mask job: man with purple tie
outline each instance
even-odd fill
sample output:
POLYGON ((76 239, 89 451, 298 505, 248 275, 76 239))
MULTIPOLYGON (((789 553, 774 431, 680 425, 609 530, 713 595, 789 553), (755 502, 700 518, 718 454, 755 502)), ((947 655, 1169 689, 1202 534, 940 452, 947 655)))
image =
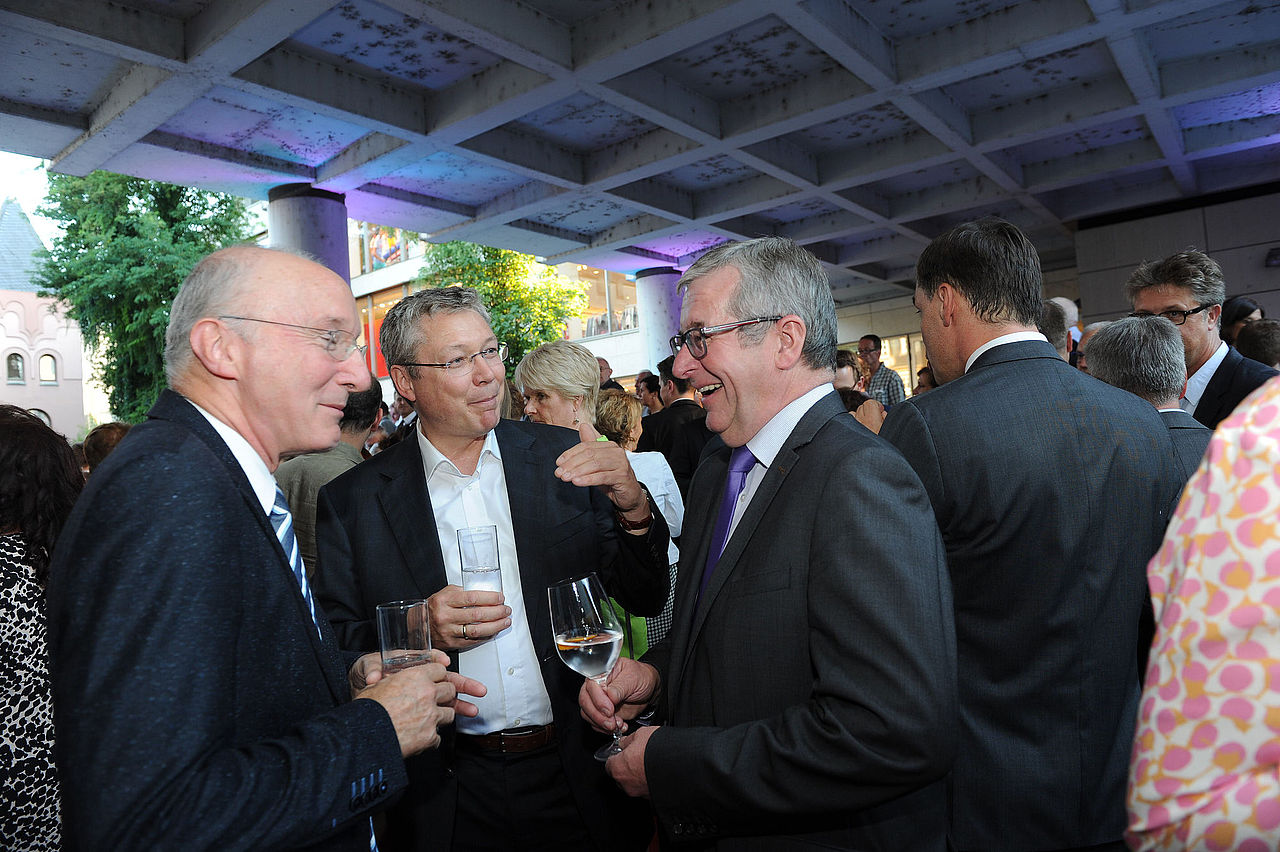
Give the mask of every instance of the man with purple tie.
POLYGON ((714 440, 691 482, 671 635, 640 662, 621 659, 605 689, 586 681, 579 698, 585 716, 602 731, 647 712, 654 724, 636 729, 606 769, 627 793, 650 798, 664 839, 709 849, 945 849, 945 802, 942 781, 951 764, 956 713, 955 645, 943 546, 921 482, 897 452, 846 414, 833 387, 837 325, 827 277, 816 259, 788 239, 765 238, 714 247, 680 279, 682 332, 673 338, 674 372, 701 390, 714 440))

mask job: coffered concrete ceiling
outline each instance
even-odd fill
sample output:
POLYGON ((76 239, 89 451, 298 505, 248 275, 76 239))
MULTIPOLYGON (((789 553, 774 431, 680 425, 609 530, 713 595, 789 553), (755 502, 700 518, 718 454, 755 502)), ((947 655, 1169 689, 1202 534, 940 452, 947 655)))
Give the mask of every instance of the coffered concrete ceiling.
POLYGON ((80 175, 98 168, 263 198, 272 186, 303 181, 345 195, 351 216, 416 230, 437 240, 464 239, 616 270, 687 264, 703 249, 727 239, 781 233, 802 242, 828 265, 837 302, 851 304, 903 294, 919 249, 952 224, 986 214, 1001 214, 1029 232, 1049 269, 1073 264, 1073 223, 1083 217, 1280 180, 1280 1, 1253 0, 469 0, 0 0, 0 149, 52 159, 53 170, 80 175))

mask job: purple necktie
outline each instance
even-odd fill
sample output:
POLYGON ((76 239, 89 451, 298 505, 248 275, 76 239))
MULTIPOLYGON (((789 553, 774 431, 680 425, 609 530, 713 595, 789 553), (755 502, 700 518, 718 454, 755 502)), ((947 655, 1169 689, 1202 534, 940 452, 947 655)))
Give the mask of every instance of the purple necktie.
POLYGON ((727 542, 737 500, 743 489, 747 475, 756 464, 757 460, 745 444, 732 450, 727 479, 714 532, 712 545, 708 553, 699 591, 699 598, 705 590, 727 542))

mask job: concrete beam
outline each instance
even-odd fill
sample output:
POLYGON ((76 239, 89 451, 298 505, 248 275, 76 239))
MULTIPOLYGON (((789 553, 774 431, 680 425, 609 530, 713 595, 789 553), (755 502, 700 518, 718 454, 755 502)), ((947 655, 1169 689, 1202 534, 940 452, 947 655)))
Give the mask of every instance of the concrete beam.
POLYGON ((692 90, 652 68, 643 68, 614 79, 602 86, 625 99, 620 101, 606 93, 597 93, 604 100, 615 103, 656 124, 686 135, 695 136, 699 133, 718 139, 722 136, 720 106, 715 101, 692 90))
POLYGON ((820 183, 819 162, 816 156, 802 147, 783 138, 777 137, 748 147, 743 151, 766 162, 792 179, 798 178, 806 183, 816 186, 820 183))
POLYGON ((695 205, 693 194, 661 181, 652 179, 645 179, 611 189, 609 193, 631 204, 638 205, 653 213, 677 218, 683 220, 693 220, 695 205))
POLYGON ((320 188, 339 193, 344 193, 360 187, 423 159, 436 151, 436 147, 420 143, 410 143, 400 138, 375 131, 360 138, 317 168, 316 185, 320 188))
POLYGON ((317 170, 304 164, 276 157, 250 152, 193 139, 162 131, 154 131, 139 139, 143 144, 200 157, 280 174, 282 183, 313 183, 317 170))
POLYGON ((776 136, 793 125, 796 130, 820 122, 823 109, 830 109, 840 105, 842 114, 844 104, 852 98, 870 95, 872 89, 844 68, 833 67, 766 90, 723 104, 721 123, 727 138, 747 135, 762 128, 769 128, 768 137, 776 136))
POLYGON ((511 0, 386 0, 380 0, 383 4, 410 17, 416 18, 496 54, 548 75, 555 75, 573 66, 571 31, 568 27, 530 5, 511 0))
POLYGON ((385 198, 424 208, 436 210, 463 216, 472 217, 476 216, 476 208, 463 204, 445 199, 372 183, 368 183, 357 188, 360 192, 385 198))
POLYGON ((154 12, 109 2, 84 3, 79 0, 0 0, 0 27, 24 32, 50 40, 64 42, 131 62, 161 65, 170 70, 178 70, 186 55, 183 27, 180 20, 154 12))
POLYGON ((1189 59, 1168 63, 1160 68, 1160 83, 1162 92, 1167 99, 1194 93, 1196 100, 1218 90, 1238 90, 1261 84, 1253 82, 1249 78, 1280 79, 1280 40, 1232 50, 1229 62, 1224 61, 1221 53, 1213 52, 1189 59))
POLYGON ((1280 115, 1276 114, 1187 129, 1183 135, 1189 156, 1200 158, 1274 144, 1280 141, 1280 115))
POLYGON ((1023 168, 1028 191, 1042 192, 1073 184, 1086 182, 1104 175, 1137 170, 1158 164, 1164 157, 1160 147, 1153 139, 1137 139, 1132 141, 1086 151, 1067 157, 1051 161, 1025 164, 1023 168))
POLYGON ((890 199, 889 205, 891 218, 901 221, 911 221, 915 219, 938 216, 944 213, 967 210, 1006 199, 1003 190, 987 178, 981 176, 929 188, 890 199))
POLYGON ((1135 104, 1133 96, 1123 79, 1114 76, 1099 80, 1085 81, 1067 88, 1054 90, 1017 104, 981 111, 973 116, 974 139, 979 143, 992 143, 1030 131, 1052 129, 1061 133, 1063 125, 1110 113, 1135 104))
POLYGON ((878 88, 895 83, 897 79, 896 64, 893 42, 851 4, 842 0, 808 0, 793 6, 780 5, 777 14, 803 36, 835 59, 856 76, 878 88))
POLYGON ((506 128, 495 128, 482 135, 469 139, 459 145, 463 148, 474 153, 483 155, 505 168, 538 179, 560 184, 582 185, 585 181, 582 157, 548 140, 506 128))
POLYGON ((209 90, 212 84, 202 78, 173 73, 153 66, 139 64, 133 66, 91 114, 87 131, 53 158, 53 169, 63 173, 83 176, 101 167, 113 157, 148 134, 209 90))
POLYGON ((662 164, 661 171, 670 170, 672 158, 684 154, 691 155, 685 158, 691 160, 697 157, 701 147, 697 142, 661 128, 656 128, 642 135, 586 153, 583 166, 584 181, 588 183, 615 182, 639 171, 651 172, 654 164, 662 164))
POLYGON ((818 170, 824 187, 837 188, 847 185, 874 181, 960 158, 953 150, 928 133, 916 132, 868 145, 820 155, 818 162, 818 170))
POLYGON ((891 235, 844 247, 836 262, 841 266, 862 265, 886 261, 908 255, 918 255, 929 244, 927 240, 910 238, 899 235, 891 235))
POLYGON ((779 199, 799 192, 795 187, 766 175, 758 175, 698 193, 694 197, 695 218, 717 218, 755 212, 772 205, 779 199))

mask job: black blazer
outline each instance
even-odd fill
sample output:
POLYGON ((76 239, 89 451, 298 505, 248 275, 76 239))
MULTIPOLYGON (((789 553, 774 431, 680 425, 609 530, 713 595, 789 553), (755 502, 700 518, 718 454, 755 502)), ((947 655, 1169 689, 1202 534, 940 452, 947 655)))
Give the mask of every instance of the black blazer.
POLYGON ((955 607, 961 715, 958 752, 951 780, 951 843, 958 849, 1022 850, 1067 848, 1119 841, 1126 825, 1125 792, 1139 693, 1136 647, 1146 588, 1146 563, 1159 546, 1174 496, 1181 487, 1167 430, 1151 404, 1069 367, 1046 341, 1005 343, 982 354, 966 375, 892 408, 879 434, 898 447, 924 483, 945 541, 955 607))
MULTIPOLYGON (((573 430, 501 419, 496 429, 507 485, 529 628, 551 703, 565 773, 585 823, 601 849, 642 848, 646 839, 644 805, 624 797, 591 754, 603 741, 582 722, 576 700, 583 680, 561 662, 554 648, 545 588, 559 579, 595 570, 612 595, 630 611, 654 615, 662 609, 667 589, 667 526, 654 506, 655 522, 644 537, 619 532, 609 500, 597 489, 574 486, 554 478, 555 459, 580 439, 573 430)), ((320 491, 317 507, 318 568, 314 588, 344 648, 359 651, 378 648, 374 612, 379 602, 430 596, 448 584, 440 542, 436 530, 416 435, 339 476, 320 491)), ((453 728, 447 728, 440 749, 409 759, 410 790, 388 813, 388 838, 383 851, 449 849, 458 788, 453 779, 453 728)))
POLYGON ((921 483, 897 452, 850 417, 834 392, 821 399, 804 415, 774 460, 729 542, 701 599, 695 602, 727 474, 729 451, 717 438, 691 484, 671 634, 648 658, 663 672, 666 723, 648 741, 645 764, 654 810, 666 838, 716 850, 856 849, 861 850, 941 850, 945 848, 944 776, 952 761, 956 725, 955 642, 943 546, 921 483))
POLYGON ((637 452, 660 451, 668 461, 683 499, 687 501, 689 484, 697 467, 704 447, 713 436, 706 426, 706 411, 692 399, 682 398, 642 419, 642 433, 636 448, 637 452))
POLYGON ((1269 379, 1280 374, 1277 370, 1259 362, 1242 356, 1234 347, 1229 347, 1227 354, 1211 378, 1196 407, 1194 418, 1212 430, 1234 410, 1243 399, 1269 379))
POLYGON ((240 466, 207 420, 179 395, 166 390, 148 415, 93 475, 70 518, 55 553, 48 592, 56 732, 55 752, 62 788, 65 849, 213 850, 286 848, 368 850, 370 811, 408 783, 392 722, 379 704, 368 700, 350 701, 346 668, 326 624, 321 640, 275 533, 240 466))

